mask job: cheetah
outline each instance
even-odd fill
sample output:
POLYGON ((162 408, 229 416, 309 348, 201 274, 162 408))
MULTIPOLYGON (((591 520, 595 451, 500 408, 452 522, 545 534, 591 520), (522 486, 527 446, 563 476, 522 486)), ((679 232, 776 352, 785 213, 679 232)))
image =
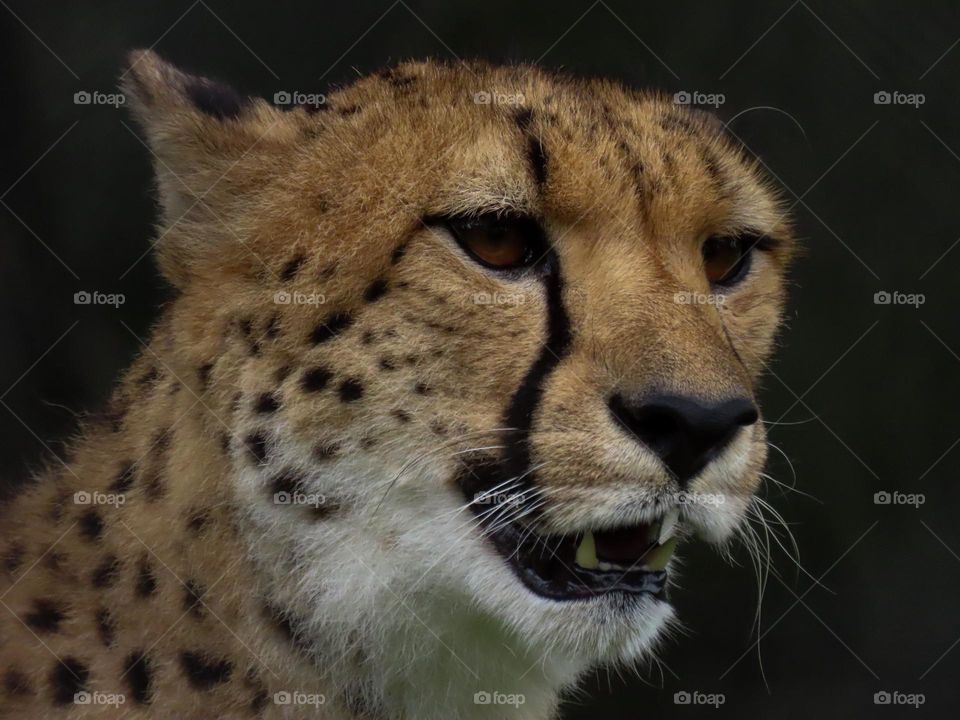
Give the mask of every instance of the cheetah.
POLYGON ((177 69, 150 51, 135 51, 122 83, 155 165, 159 220, 152 252, 172 295, 102 412, 86 418, 63 459, 39 474, 0 510, 0 716, 22 718, 294 718, 407 720, 555 717, 564 692, 593 667, 632 664, 649 657, 676 621, 670 601, 675 549, 695 536, 721 546, 737 536, 758 488, 767 448, 755 388, 777 338, 795 243, 783 201, 734 137, 711 115, 611 81, 571 77, 531 66, 406 62, 323 95, 285 94, 272 103, 177 69))

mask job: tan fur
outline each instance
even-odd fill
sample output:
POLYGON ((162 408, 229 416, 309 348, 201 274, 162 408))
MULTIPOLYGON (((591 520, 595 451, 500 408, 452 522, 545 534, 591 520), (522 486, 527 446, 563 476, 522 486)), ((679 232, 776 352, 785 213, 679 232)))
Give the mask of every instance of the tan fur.
MULTIPOLYGON (((454 67, 414 62, 332 93, 323 112, 282 112, 257 99, 235 119, 221 120, 196 110, 183 89, 190 79, 147 52, 134 55, 127 87, 154 154, 163 213, 155 251, 159 266, 177 292, 102 417, 86 422, 65 463, 44 473, 3 511, 0 580, 0 717, 234 718, 288 716, 268 699, 284 687, 327 693, 321 717, 401 716, 388 708, 357 708, 348 688, 333 688, 262 614, 267 582, 250 562, 240 502, 230 482, 252 427, 282 423, 282 436, 344 456, 393 450, 416 458, 452 438, 451 452, 495 441, 457 438, 501 426, 505 407, 543 343, 545 303, 535 281, 509 283, 471 264, 440 234, 421 225, 423 216, 484 208, 522 210, 542 219, 564 268, 564 296, 574 339, 570 354, 548 379, 532 431, 533 461, 546 463, 537 479, 548 495, 543 524, 562 531, 589 522, 607 523, 612 506, 596 499, 642 481, 652 488, 670 482, 608 419, 603 397, 661 385, 712 399, 752 391, 772 348, 784 298, 783 275, 791 253, 787 220, 754 165, 743 158, 713 121, 617 84, 553 76, 536 68, 454 67), (754 272, 721 306, 676 303, 676 292, 710 293, 698 252, 704 238, 747 228, 782 240, 771 252, 756 253, 754 272), (58 659, 75 658, 89 670, 88 689, 126 694, 122 707, 53 703, 58 659), (515 107, 473 102, 477 92, 520 94, 531 115, 528 131, 548 154, 545 186, 534 183, 515 107), (204 690, 190 688, 181 666, 184 650, 230 663, 229 679, 204 690), (74 504, 75 492, 108 492, 127 462, 135 468, 122 507, 74 504), (123 662, 142 652, 150 658, 150 703, 134 702, 123 662), (49 599, 64 613, 57 628, 41 632, 27 621, 37 599, 49 599), (313 347, 307 338, 335 312, 351 313, 352 324, 332 340, 313 347), (334 373, 323 393, 302 392, 302 373, 320 363, 334 373), (275 393, 282 408, 260 423, 249 409, 261 393, 275 393), (277 292, 322 293, 323 305, 277 304, 277 292), (477 305, 476 293, 520 293, 522 303, 477 305), (108 609, 115 629, 111 647, 98 636, 96 614, 108 609), (352 378, 363 385, 362 399, 340 402, 337 387, 352 378), (93 510, 104 524, 100 538, 84 538, 82 517, 93 510), (92 575, 112 556, 118 563, 112 581, 95 588, 92 575), (155 578, 155 594, 142 598, 136 591, 144 562, 155 578), (199 610, 184 609, 188 580, 205 592, 199 610), (362 295, 378 277, 387 282, 387 296, 368 304, 362 295), (285 267, 300 255, 304 261, 290 279, 281 278, 285 267), (403 260, 390 259, 403 244, 403 260)), ((749 470, 724 490, 748 497, 756 488, 766 445, 759 422, 749 443, 749 470)), ((344 510, 382 495, 382 486, 336 498, 344 510)), ((341 662, 363 679, 364 647, 341 662)), ((384 553, 397 552, 398 537, 384 537, 384 553)))

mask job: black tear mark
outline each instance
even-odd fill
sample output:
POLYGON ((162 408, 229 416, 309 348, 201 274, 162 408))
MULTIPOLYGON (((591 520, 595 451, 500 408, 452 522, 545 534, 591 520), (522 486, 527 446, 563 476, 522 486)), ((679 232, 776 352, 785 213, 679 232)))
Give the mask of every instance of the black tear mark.
POLYGON ((280 279, 285 282, 288 282, 295 278, 302 267, 306 260, 306 256, 301 253, 296 255, 288 261, 282 269, 280 275, 280 279))
POLYGON ((11 696, 24 696, 33 694, 32 687, 27 676, 15 669, 11 668, 4 673, 4 688, 6 693, 11 696))
POLYGON ((104 559, 98 567, 92 572, 91 581, 94 588, 102 589, 110 587, 114 585, 119 575, 120 569, 120 560, 114 555, 110 555, 104 559))
POLYGON ((156 591, 157 584, 156 577, 146 555, 144 555, 139 563, 135 588, 135 592, 138 597, 144 598, 152 596, 156 591))
POLYGON ((317 345, 329 341, 352 324, 353 318, 349 313, 335 313, 327 318, 324 322, 315 327, 310 336, 310 340, 313 345, 317 345))
POLYGON ((89 670, 86 666, 74 657, 65 657, 54 665, 49 677, 49 681, 53 692, 53 703, 60 705, 74 703, 74 696, 79 693, 88 691, 89 670))
POLYGON ((195 690, 208 690, 217 685, 228 681, 232 672, 232 663, 224 658, 211 658, 197 651, 185 651, 180 654, 180 662, 182 669, 190 684, 195 690))
POLYGON ((121 494, 126 493, 132 485, 134 480, 134 461, 126 461, 123 465, 118 473, 116 478, 110 486, 110 490, 114 493, 121 494))
POLYGON ((383 278, 378 278, 369 285, 365 291, 364 296, 364 300, 369 303, 375 302, 383 297, 387 293, 388 287, 387 281, 383 278))
POLYGON ((88 541, 93 542, 99 540, 102 535, 104 524, 102 519, 99 514, 95 509, 91 508, 84 512, 80 517, 78 521, 82 537, 88 541))
POLYGON ((128 682, 133 700, 137 704, 149 704, 152 698, 152 676, 151 663, 143 651, 135 651, 125 659, 123 676, 128 682))
POLYGON ((113 647, 115 641, 116 627, 113 617, 107 608, 101 606, 98 610, 95 616, 95 622, 97 629, 98 636, 105 647, 113 647))
POLYGON ((263 432, 257 432, 248 435, 245 440, 245 444, 250 458, 255 464, 260 465, 265 464, 268 456, 268 446, 266 437, 263 432))
POLYGON ((250 104, 250 99, 241 95, 229 86, 203 78, 190 77, 187 81, 184 89, 191 102, 198 110, 219 120, 236 120, 250 104))
POLYGON ((345 403, 355 402, 363 396, 364 392, 364 388, 360 380, 354 378, 350 378, 341 382, 338 391, 339 396, 341 401, 345 403))
POLYGON ((204 616, 204 605, 201 600, 205 592, 203 586, 195 580, 189 579, 185 582, 183 604, 184 610, 188 612, 196 619, 202 619, 204 616))
POLYGON ((307 370, 302 377, 301 382, 303 389, 309 392, 318 392, 326 387, 329 381, 332 377, 332 373, 325 367, 321 366, 317 366, 307 370))
POLYGON ((534 177, 538 186, 543 186, 547 177, 547 155, 541 139, 529 130, 534 118, 533 111, 527 107, 516 112, 514 119, 521 132, 527 139, 527 158, 534 177))

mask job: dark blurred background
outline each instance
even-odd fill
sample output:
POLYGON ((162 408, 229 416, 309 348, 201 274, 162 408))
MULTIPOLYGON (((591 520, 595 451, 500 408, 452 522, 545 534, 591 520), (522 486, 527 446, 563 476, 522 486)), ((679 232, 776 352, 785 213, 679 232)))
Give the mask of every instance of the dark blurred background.
POLYGON ((564 718, 719 717, 809 717, 940 716, 957 707, 960 628, 960 531, 954 515, 960 490, 960 325, 958 315, 960 136, 958 113, 960 15, 954 2, 784 0, 744 2, 505 2, 356 0, 345 4, 208 0, 72 3, 4 0, 0 2, 3 109, 0 113, 0 308, 0 432, 5 482, 16 482, 49 458, 75 426, 75 413, 102 405, 118 372, 130 362, 164 292, 147 252, 154 218, 149 160, 124 107, 75 103, 75 92, 112 93, 127 49, 152 46, 171 61, 270 98, 278 90, 320 91, 401 59, 426 56, 536 62, 580 74, 612 76, 635 86, 725 96, 717 112, 774 173, 795 213, 807 252, 794 271, 789 323, 763 392, 771 439, 793 463, 774 452, 768 472, 816 499, 769 484, 765 497, 784 515, 796 537, 804 573, 777 548, 764 600, 757 647, 756 584, 744 551, 736 551, 742 566, 730 568, 709 548, 692 548, 676 603, 689 633, 670 642, 642 678, 596 677, 587 695, 567 704, 564 718), (921 709, 876 706, 877 692, 924 693, 921 709), (124 293, 121 307, 74 305, 75 291, 124 293), (923 504, 876 504, 880 491, 923 494, 923 504), (923 304, 876 304, 876 292, 922 294, 923 304), (720 692, 723 706, 693 705, 720 692), (892 93, 888 104, 874 100, 877 92, 892 93))

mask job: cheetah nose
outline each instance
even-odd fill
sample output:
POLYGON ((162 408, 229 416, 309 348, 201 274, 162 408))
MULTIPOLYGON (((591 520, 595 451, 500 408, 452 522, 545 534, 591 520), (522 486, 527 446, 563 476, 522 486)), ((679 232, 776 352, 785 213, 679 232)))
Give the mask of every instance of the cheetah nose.
POLYGON ((683 488, 713 459, 727 446, 740 428, 754 424, 758 418, 758 412, 752 400, 745 397, 736 397, 713 403, 689 396, 675 395, 657 395, 632 403, 618 394, 610 398, 609 408, 614 418, 634 436, 659 457, 683 488))

